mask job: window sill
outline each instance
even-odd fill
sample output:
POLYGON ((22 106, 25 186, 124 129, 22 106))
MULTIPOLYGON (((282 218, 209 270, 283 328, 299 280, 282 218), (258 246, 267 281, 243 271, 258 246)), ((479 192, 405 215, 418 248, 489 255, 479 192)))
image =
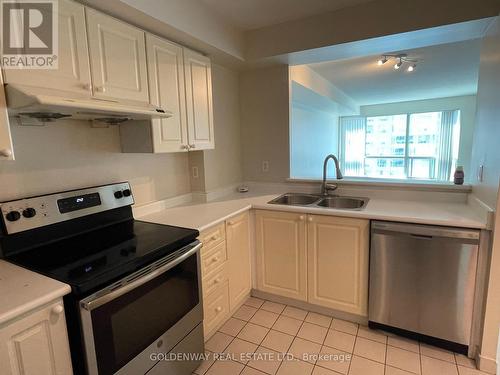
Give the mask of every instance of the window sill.
MULTIPOLYGON (((349 177, 341 180, 329 179, 327 181, 341 186, 366 187, 381 187, 397 189, 412 190, 426 191, 468 193, 472 191, 472 185, 468 184, 460 185, 456 185, 451 182, 440 182, 425 180, 417 180, 386 179, 366 178, 355 178, 349 177)), ((308 178, 288 178, 287 182, 310 183, 321 183, 322 179, 308 178)))

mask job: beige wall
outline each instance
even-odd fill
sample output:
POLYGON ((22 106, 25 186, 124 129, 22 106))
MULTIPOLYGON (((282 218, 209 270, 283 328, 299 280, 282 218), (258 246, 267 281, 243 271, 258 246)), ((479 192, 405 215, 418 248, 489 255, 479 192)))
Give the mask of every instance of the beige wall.
POLYGON ((213 65, 212 69, 213 83, 213 95, 215 138, 215 150, 204 151, 205 173, 205 182, 207 191, 238 183, 242 181, 242 165, 241 150, 240 121, 239 78, 237 73, 218 65, 213 65))
POLYGON ((500 113, 499 99, 500 95, 500 23, 498 18, 488 31, 482 43, 477 100, 477 113, 473 147, 472 166, 476 171, 480 164, 484 164, 484 182, 476 182, 473 188, 473 192, 477 197, 490 206, 497 209, 496 220, 496 225, 493 236, 490 271, 486 304, 482 345, 481 350, 481 356, 486 359, 500 361, 496 358, 500 323, 500 204, 498 197, 500 174, 500 127, 499 123, 500 113))
POLYGON ((246 33, 246 60, 251 60, 345 43, 401 33, 476 19, 496 16, 500 10, 500 5, 497 0, 478 0, 473 2, 468 0, 418 0, 376 0, 370 2, 310 17, 252 30, 246 33))
POLYGON ((21 197, 127 180, 132 183, 136 203, 140 204, 190 192, 187 154, 121 154, 118 125, 107 128, 91 128, 87 122, 79 121, 59 121, 42 127, 21 127, 10 122, 16 156, 16 161, 0 162, 0 201, 21 197))
POLYGON ((473 175, 477 175, 479 165, 484 165, 482 182, 475 181, 474 193, 485 203, 494 208, 496 204, 500 174, 500 149, 499 145, 500 135, 500 104, 499 100, 500 94, 500 22, 497 20, 489 29, 487 36, 483 40, 481 48, 478 90, 477 97, 477 113, 472 156, 472 163, 473 175))
POLYGON ((243 157, 243 178, 248 181, 258 181, 283 182, 289 175, 289 91, 288 66, 282 65, 276 67, 266 68, 243 72, 240 77, 240 96, 241 130, 243 157), (262 172, 262 161, 269 161, 269 172, 262 172))
POLYGON ((417 112, 438 111, 459 109, 461 113, 460 146, 458 161, 458 165, 463 165, 467 181, 472 181, 472 171, 470 166, 476 111, 476 95, 464 96, 434 99, 403 102, 364 106, 361 107, 361 115, 366 116, 375 116, 397 114, 412 112, 417 112))
POLYGON ((233 184, 242 181, 239 122, 238 76, 235 72, 214 64, 212 74, 214 102, 215 150, 189 153, 153 154, 131 154, 121 153, 119 131, 118 125, 107 128, 91 128, 89 123, 81 121, 58 121, 43 127, 21 127, 12 122, 11 127, 16 157, 16 161, 0 161, 0 201, 21 197, 127 180, 131 182, 137 204, 142 204, 196 191, 203 191, 233 184), (198 166, 199 178, 189 180, 193 172, 191 166, 198 166))

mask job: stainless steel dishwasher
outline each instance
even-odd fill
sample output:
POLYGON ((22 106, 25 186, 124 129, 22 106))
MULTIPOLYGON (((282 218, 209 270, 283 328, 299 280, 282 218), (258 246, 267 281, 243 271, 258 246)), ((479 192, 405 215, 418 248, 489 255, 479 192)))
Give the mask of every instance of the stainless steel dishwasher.
POLYGON ((369 327, 383 329, 407 336, 455 351, 466 354, 470 343, 479 239, 479 231, 456 228, 373 221, 371 228, 369 306, 369 327))

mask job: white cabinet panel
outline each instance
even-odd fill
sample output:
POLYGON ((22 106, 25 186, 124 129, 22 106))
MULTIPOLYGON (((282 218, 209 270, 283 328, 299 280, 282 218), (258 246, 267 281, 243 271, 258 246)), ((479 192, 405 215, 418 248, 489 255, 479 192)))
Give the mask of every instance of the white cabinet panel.
POLYGON ((305 301, 307 300, 307 273, 306 232, 305 215, 285 212, 257 210, 256 215, 256 261, 257 289, 266 292, 305 301))
POLYGON ((24 317, 0 327, 0 354, 1 374, 6 375, 65 375, 72 374, 72 368, 62 299, 40 310, 35 311, 24 317))
POLYGON ((59 0, 56 9, 58 9, 58 39, 59 43, 58 52, 58 69, 29 69, 25 70, 13 69, 6 69, 4 74, 6 83, 50 88, 80 93, 83 94, 87 93, 90 97, 91 91, 91 85, 89 60, 85 22, 85 15, 84 6, 69 0, 59 0))
POLYGON ((308 247, 308 302, 337 310, 364 316, 367 316, 368 289, 369 230, 369 220, 353 219, 329 216, 309 215, 307 227, 308 247))
POLYGON ((184 48, 185 77, 186 81, 186 96, 189 145, 191 149, 197 150, 214 148, 214 135, 213 114, 212 95, 211 66, 210 59, 200 54, 184 48))
POLYGON ((145 45, 145 33, 141 30, 90 8, 86 8, 87 20, 87 29, 89 42, 91 67, 93 86, 93 93, 95 97, 108 99, 113 98, 149 102, 145 45))
POLYGON ((172 117, 164 119, 157 119, 152 121, 152 132, 154 152, 166 152, 187 151, 187 129, 186 108, 184 74, 183 51, 182 47, 159 38, 148 33, 146 41, 148 64, 150 97, 151 103, 160 107, 165 108, 172 112, 172 117))
POLYGON ((249 230, 249 214, 246 212, 226 221, 227 250, 228 256, 228 264, 230 283, 229 295, 230 309, 232 311, 239 306, 250 292, 251 288, 251 268, 250 253, 249 230))

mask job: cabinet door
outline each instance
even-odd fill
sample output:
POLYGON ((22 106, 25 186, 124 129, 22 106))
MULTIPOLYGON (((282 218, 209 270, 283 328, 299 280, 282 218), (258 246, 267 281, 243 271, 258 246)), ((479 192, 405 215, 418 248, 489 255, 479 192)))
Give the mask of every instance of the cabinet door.
POLYGON ((89 58, 88 53, 84 6, 69 0, 58 0, 58 6, 55 8, 58 12, 58 41, 59 45, 58 50, 58 69, 51 70, 47 69, 31 69, 23 70, 9 69, 5 70, 5 79, 6 83, 51 88, 91 95, 89 58))
POLYGON ((228 265, 230 281, 229 286, 230 308, 232 310, 241 303, 251 290, 251 270, 250 255, 249 232, 249 214, 246 212, 242 214, 226 221, 227 250, 228 254, 228 265))
POLYGON ((184 49, 184 56, 186 87, 187 118, 188 122, 188 136, 190 148, 196 150, 214 148, 214 133, 213 116, 212 95, 211 64, 209 58, 188 49, 184 49))
POLYGON ((89 42, 91 67, 93 86, 93 93, 95 97, 107 99, 111 98, 149 102, 145 45, 145 33, 141 30, 90 8, 86 8, 87 20, 87 29, 89 42))
POLYGON ((154 152, 170 152, 187 151, 187 128, 184 73, 183 48, 175 44, 166 41, 152 35, 148 34, 146 38, 150 96, 151 103, 172 112, 172 117, 164 119, 158 119, 152 120, 152 132, 154 152))
POLYGON ((360 315, 367 316, 368 285, 369 220, 364 220, 327 216, 309 215, 307 228, 308 244, 308 302, 337 310, 360 315))
POLYGON ((305 215, 292 213, 269 211, 256 211, 256 258, 257 288, 262 291, 300 300, 307 300, 307 283, 306 232, 305 215))
POLYGON ((62 300, 41 310, 34 312, 19 320, 0 328, 0 362, 2 366, 1 373, 7 375, 13 374, 40 375, 63 375, 72 374, 72 368, 62 300))
POLYGON ((14 156, 13 149, 9 120, 6 103, 3 83, 2 78, 2 73, 0 70, 0 160, 14 160, 14 156))

